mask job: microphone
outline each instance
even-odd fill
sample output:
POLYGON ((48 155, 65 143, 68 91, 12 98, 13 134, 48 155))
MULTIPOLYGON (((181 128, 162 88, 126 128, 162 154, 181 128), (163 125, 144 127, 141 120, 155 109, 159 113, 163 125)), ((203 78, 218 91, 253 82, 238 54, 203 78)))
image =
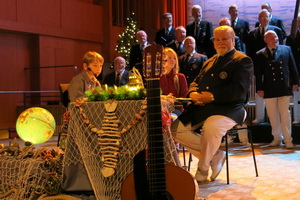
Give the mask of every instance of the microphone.
POLYGON ((90 67, 87 67, 87 70, 93 73, 94 76, 97 77, 97 74, 94 73, 90 67))
POLYGON ((90 67, 87 67, 87 70, 91 72, 92 72, 93 76, 94 74, 93 81, 94 81, 97 83, 95 84, 101 87, 101 85, 97 78, 96 79, 97 75, 97 74, 94 73, 90 67))

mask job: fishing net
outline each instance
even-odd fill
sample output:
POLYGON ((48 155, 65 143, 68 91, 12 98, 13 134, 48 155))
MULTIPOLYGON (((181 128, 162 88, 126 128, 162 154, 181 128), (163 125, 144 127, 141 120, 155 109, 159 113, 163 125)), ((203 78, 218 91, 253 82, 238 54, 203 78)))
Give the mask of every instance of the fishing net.
MULTIPOLYGON (((69 109, 71 118, 69 122, 66 149, 63 163, 64 167, 64 189, 67 191, 89 190, 88 184, 84 184, 85 174, 87 175, 92 189, 97 199, 106 200, 116 200, 120 199, 121 186, 124 180, 133 170, 133 160, 136 154, 147 147, 147 131, 146 100, 130 100, 122 101, 110 100, 103 102, 86 102, 80 105, 73 103, 69 104, 69 109)), ((166 117, 163 130, 165 146, 165 157, 166 163, 176 164, 172 155, 176 150, 172 137, 171 137, 168 124, 171 121, 166 117)), ((174 109, 172 101, 162 100, 162 112, 166 115, 174 109)))
POLYGON ((1 149, 0 168, 0 200, 28 200, 36 199, 43 194, 54 195, 58 194, 61 190, 62 172, 62 160, 60 156, 53 151, 46 149, 33 150, 33 146, 27 147, 23 149, 19 149, 18 145, 14 144, 1 149))

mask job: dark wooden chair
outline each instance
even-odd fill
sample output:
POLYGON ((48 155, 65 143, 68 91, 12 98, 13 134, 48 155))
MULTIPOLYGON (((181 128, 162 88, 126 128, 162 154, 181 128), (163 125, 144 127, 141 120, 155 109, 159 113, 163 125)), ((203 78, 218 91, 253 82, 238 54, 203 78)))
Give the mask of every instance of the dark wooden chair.
POLYGON ((69 123, 65 122, 65 113, 69 111, 67 109, 70 101, 68 95, 68 88, 69 84, 59 84, 59 86, 61 101, 62 105, 66 108, 66 112, 64 113, 62 126, 61 130, 58 134, 58 137, 57 146, 62 148, 63 144, 61 144, 61 141, 66 141, 67 133, 68 124, 69 123))
POLYGON ((227 184, 229 184, 229 158, 228 137, 230 135, 237 135, 239 131, 242 131, 248 134, 248 136, 251 148, 254 165, 256 176, 257 178, 258 176, 258 172, 256 160, 255 155, 254 147, 253 143, 252 134, 251 130, 246 126, 247 127, 242 127, 236 126, 231 129, 227 131, 226 135, 224 137, 225 141, 225 145, 226 161, 226 168, 227 184))
MULTIPOLYGON (((257 178, 258 176, 258 172, 257 165, 256 161, 254 148, 251 130, 246 126, 247 127, 242 127, 236 126, 231 129, 227 131, 226 135, 224 136, 225 144, 226 165, 226 170, 227 184, 230 184, 229 173, 229 153, 228 142, 228 138, 229 134, 231 136, 237 135, 239 131, 242 131, 246 133, 244 134, 248 134, 248 136, 251 148, 254 165, 256 176, 257 178)), ((190 171, 190 167, 192 160, 192 156, 190 152, 189 156, 188 165, 186 165, 185 149, 183 146, 183 151, 184 167, 189 171, 190 171)))

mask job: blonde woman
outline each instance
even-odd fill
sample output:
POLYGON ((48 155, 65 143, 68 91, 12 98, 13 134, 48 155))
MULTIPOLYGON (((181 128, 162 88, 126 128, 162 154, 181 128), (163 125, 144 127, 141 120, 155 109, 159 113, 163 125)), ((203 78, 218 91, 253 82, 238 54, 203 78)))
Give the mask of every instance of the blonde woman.
POLYGON ((179 67, 177 53, 172 49, 168 47, 164 49, 164 54, 165 58, 164 63, 163 73, 160 78, 160 83, 163 95, 167 95, 171 94, 175 97, 179 98, 177 97, 185 98, 188 92, 188 87, 186 78, 184 74, 180 73, 179 72, 179 67))

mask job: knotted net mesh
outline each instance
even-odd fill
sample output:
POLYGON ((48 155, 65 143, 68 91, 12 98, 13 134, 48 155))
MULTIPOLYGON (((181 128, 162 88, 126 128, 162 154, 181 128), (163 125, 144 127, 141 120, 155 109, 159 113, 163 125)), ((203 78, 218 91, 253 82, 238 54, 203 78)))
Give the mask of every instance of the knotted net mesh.
POLYGON ((54 192, 56 194, 59 192, 61 183, 61 173, 56 174, 56 172, 61 171, 61 162, 57 159, 52 159, 50 162, 41 158, 42 157, 34 158, 19 158, 16 156, 2 156, 0 164, 0 200, 31 200, 36 199, 41 195, 54 192), (54 169, 55 173, 49 172, 49 167, 54 169))
MULTIPOLYGON (((75 174, 79 175, 78 170, 75 166, 84 166, 80 173, 81 174, 87 173, 89 181, 97 199, 106 200, 116 200, 120 199, 121 186, 124 180, 133 170, 133 160, 136 154, 147 147, 147 116, 140 117, 139 113, 145 110, 146 100, 135 100, 117 101, 113 100, 114 103, 117 103, 116 109, 112 112, 108 112, 105 107, 109 108, 112 101, 100 102, 84 102, 81 106, 77 106, 73 103, 69 104, 70 115, 71 117, 69 122, 67 142, 63 165, 64 165, 65 183, 65 190, 77 190, 84 190, 88 188, 75 188, 76 182, 79 186, 83 184, 75 174), (107 127, 109 133, 114 132, 114 137, 109 137, 106 133, 107 127), (110 120, 115 122, 114 126, 110 123, 108 127, 109 122, 104 120, 110 120), (113 154, 113 158, 106 159, 106 156, 110 157, 113 154), (111 149, 104 149, 103 146, 111 149), (112 154, 111 148, 115 151, 112 154)), ((166 163, 176 164, 172 155, 176 150, 175 146, 168 127, 163 130, 165 146, 165 157, 166 163)), ((168 101, 162 100, 162 109, 170 112, 174 109, 173 104, 168 101)))

